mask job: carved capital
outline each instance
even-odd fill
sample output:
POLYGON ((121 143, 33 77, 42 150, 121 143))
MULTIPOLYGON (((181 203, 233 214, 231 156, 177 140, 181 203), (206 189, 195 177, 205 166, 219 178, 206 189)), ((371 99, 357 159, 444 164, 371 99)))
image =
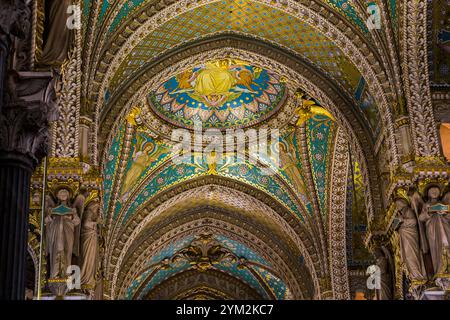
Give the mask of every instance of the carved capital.
POLYGON ((2 0, 0 3, 0 34, 13 36, 21 38, 25 38, 27 34, 28 30, 30 26, 29 13, 29 9, 27 5, 29 2, 29 0, 2 0))
POLYGON ((0 116, 0 158, 11 160, 18 159, 33 169, 47 153, 49 122, 57 119, 56 97, 54 87, 54 82, 51 73, 45 72, 10 72, 7 78, 7 94, 4 100, 5 102, 1 109, 0 116))

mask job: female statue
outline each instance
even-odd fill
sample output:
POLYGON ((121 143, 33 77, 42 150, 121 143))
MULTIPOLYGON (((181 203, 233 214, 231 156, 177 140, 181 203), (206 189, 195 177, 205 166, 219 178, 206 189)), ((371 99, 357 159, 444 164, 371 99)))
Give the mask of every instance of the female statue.
POLYGON ((67 23, 69 16, 67 11, 73 0, 46 0, 46 6, 48 6, 48 17, 46 17, 47 24, 46 25, 46 32, 47 36, 45 40, 42 56, 39 62, 43 65, 62 65, 68 55, 73 38, 72 31, 68 28, 67 23))
MULTIPOLYGON (((433 186, 428 189, 428 200, 424 205, 418 219, 425 224, 426 234, 433 264, 433 269, 435 275, 441 272, 443 267, 442 258, 444 252, 444 248, 448 248, 450 241, 450 213, 447 206, 439 203, 440 190, 437 186, 433 186)), ((450 195, 449 193, 443 198, 444 202, 448 202, 450 195)))
POLYGON ((400 225, 398 230, 400 241, 400 254, 402 261, 406 266, 411 280, 426 280, 426 272, 419 243, 419 237, 418 222, 415 214, 404 199, 399 199, 395 201, 396 207, 399 213, 398 219, 400 220, 400 225))
MULTIPOLYGON (((47 215, 45 219, 46 235, 46 248, 47 252, 50 256, 49 265, 50 263, 50 279, 59 278, 65 278, 67 267, 71 266, 75 234, 75 227, 81 222, 74 208, 69 207, 69 200, 70 194, 67 189, 60 189, 57 193, 58 206, 51 208, 52 207, 51 203, 48 204, 47 215)), ((50 198, 48 202, 52 202, 50 198)))
POLYGON ((92 201, 87 207, 84 213, 81 229, 81 254, 82 258, 81 265, 81 283, 85 288, 94 289, 96 282, 95 277, 99 260, 98 257, 98 238, 97 225, 100 223, 101 219, 99 212, 99 201, 92 201))
POLYGON ((377 292, 377 300, 391 300, 393 291, 393 283, 391 263, 388 254, 385 250, 381 249, 377 249, 374 253, 376 260, 376 264, 379 268, 380 272, 380 288, 377 292))

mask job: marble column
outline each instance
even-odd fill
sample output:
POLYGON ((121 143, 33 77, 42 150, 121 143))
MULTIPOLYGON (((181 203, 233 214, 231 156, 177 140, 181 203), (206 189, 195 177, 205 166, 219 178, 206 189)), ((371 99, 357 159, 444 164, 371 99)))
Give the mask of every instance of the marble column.
POLYGON ((33 171, 47 152, 48 130, 49 122, 56 119, 56 97, 51 72, 13 72, 13 77, 7 78, 8 85, 0 113, 0 300, 22 300, 25 296, 25 268, 28 225, 28 215, 30 199, 30 179, 33 171))
POLYGON ((33 167, 27 158, 17 153, 0 152, 0 258, 0 300, 14 300, 23 299, 25 295, 25 270, 28 223, 29 197, 29 186, 33 167))
POLYGON ((14 58, 24 52, 13 52, 18 50, 17 45, 26 40, 30 31, 31 12, 28 0, 1 0, 0 5, 0 300, 21 300, 25 298, 25 274, 26 252, 28 229, 28 215, 30 199, 30 182, 31 174, 46 153, 48 122, 56 118, 56 98, 52 74, 47 72, 16 72, 13 64, 14 58))

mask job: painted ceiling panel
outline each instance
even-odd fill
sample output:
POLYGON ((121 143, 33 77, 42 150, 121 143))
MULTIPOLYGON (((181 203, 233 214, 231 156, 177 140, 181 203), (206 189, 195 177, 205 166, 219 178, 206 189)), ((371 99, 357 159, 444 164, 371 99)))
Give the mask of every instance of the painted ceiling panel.
POLYGON ((111 5, 111 3, 115 0, 103 0, 102 4, 100 8, 99 16, 98 16, 100 24, 102 22, 103 22, 104 17, 106 13, 109 9, 111 5))
MULTIPOLYGON (((144 289, 140 294, 139 298, 143 298, 153 288, 165 280, 176 274, 191 268, 192 266, 184 260, 171 265, 168 269, 157 271, 150 280, 146 278, 154 271, 154 267, 147 270, 135 279, 127 290, 126 299, 131 299, 139 286, 145 279, 149 280, 144 289)), ((214 265, 217 269, 227 273, 243 281, 252 287, 263 297, 270 298, 262 286, 252 273, 245 268, 238 267, 238 262, 231 262, 227 261, 214 265)), ((246 259, 247 261, 259 263, 263 266, 271 267, 269 263, 246 245, 221 235, 216 235, 212 238, 217 241, 232 252, 238 257, 246 259)), ((188 246, 195 237, 191 235, 175 242, 171 242, 150 259, 147 265, 150 266, 165 259, 169 259, 180 250, 188 246)), ((287 288, 283 281, 262 267, 255 267, 254 270, 259 274, 261 278, 275 295, 280 300, 286 297, 287 288)))
MULTIPOLYGON (((355 25, 359 27, 360 30, 366 33, 368 32, 367 26, 361 17, 357 13, 355 9, 349 0, 324 0, 324 2, 332 8, 346 17, 350 21, 355 25)), ((142 6, 155 0, 127 0, 120 9, 118 13, 112 17, 113 21, 109 30, 109 33, 113 31, 129 16, 142 6)), ((120 5, 119 1, 109 0, 103 0, 103 1, 99 15, 99 20, 102 21, 107 11, 112 8, 111 4, 115 2, 120 5)), ((390 0, 391 6, 395 6, 395 0, 390 0)), ((240 1, 233 1, 236 2, 242 2, 240 1)))
POLYGON ((133 186, 137 184, 154 168, 159 164, 168 156, 172 153, 169 145, 156 141, 143 131, 137 131, 131 140, 132 146, 129 153, 123 181, 121 185, 120 194, 122 199, 126 199, 133 186))
POLYGON ((249 159, 244 161, 236 159, 236 155, 224 153, 221 160, 215 165, 208 164, 208 155, 191 154, 189 159, 178 164, 172 161, 173 154, 171 145, 154 140, 143 128, 138 128, 128 139, 129 143, 124 149, 124 125, 120 128, 120 133, 114 138, 105 167, 105 186, 104 207, 105 211, 112 209, 107 207, 111 201, 111 191, 113 180, 117 180, 118 190, 118 197, 114 201, 114 212, 107 212, 117 218, 122 209, 126 207, 126 212, 122 212, 122 223, 126 222, 146 201, 160 192, 180 183, 197 177, 209 175, 217 175, 233 179, 252 186, 269 194, 286 206, 293 214, 303 221, 305 211, 313 216, 314 212, 311 202, 311 192, 317 192, 323 213, 326 214, 326 191, 331 158, 330 151, 335 132, 330 120, 319 118, 309 121, 307 138, 316 190, 309 190, 304 176, 299 143, 294 132, 287 133, 280 142, 272 143, 267 151, 268 159, 259 159, 268 166, 270 171, 266 171, 249 159), (128 160, 120 179, 116 175, 119 157, 123 152, 128 160), (272 159, 273 153, 277 147, 279 152, 279 160, 272 159), (135 192, 141 185, 139 193, 135 192))
POLYGON ((327 190, 328 192, 329 172, 332 154, 332 147, 334 139, 335 131, 334 123, 328 118, 324 116, 316 115, 314 118, 309 120, 307 125, 308 145, 309 156, 311 163, 311 167, 315 186, 318 197, 320 209, 323 215, 326 216, 328 210, 327 201, 328 197, 327 190))
POLYGON ((348 178, 349 178, 347 196, 347 217, 346 222, 347 226, 346 230, 347 254, 348 266, 361 266, 366 267, 373 263, 373 257, 364 244, 367 228, 366 208, 364 200, 365 195, 364 190, 364 185, 359 163, 353 159, 352 161, 351 172, 348 178))
POLYGON ((368 33, 369 31, 367 27, 366 22, 359 16, 349 0, 325 0, 325 2, 337 11, 345 15, 348 19, 350 21, 359 27, 359 29, 365 33, 368 33))
POLYGON ((354 96, 362 116, 375 141, 379 135, 381 131, 382 123, 380 115, 379 110, 372 95, 369 92, 366 81, 362 78, 361 78, 354 96))
POLYGON ((142 42, 138 44, 122 63, 113 77, 108 90, 112 93, 117 87, 121 83, 146 63, 151 61, 159 54, 184 42, 210 34, 231 31, 252 35, 278 43, 296 52, 322 69, 333 78, 352 96, 356 89, 361 76, 357 69, 344 55, 336 45, 309 25, 287 14, 272 8, 246 0, 233 1, 229 0, 209 4, 195 9, 169 21, 148 35, 142 42))
POLYGON ((430 54, 430 62, 429 66, 431 84, 434 89, 450 88, 450 6, 448 1, 444 0, 433 0, 431 3, 431 10, 432 20, 429 32, 429 37, 432 44, 432 48, 430 54))
POLYGON ((285 97, 285 84, 281 82, 280 76, 272 72, 239 60, 224 59, 215 61, 209 61, 202 65, 186 70, 163 83, 154 91, 149 94, 148 101, 150 107, 163 119, 179 127, 192 128, 195 122, 201 122, 203 128, 232 128, 251 125, 262 120, 273 114, 281 105, 285 97))
MULTIPOLYGON (((235 161, 226 156, 222 163, 218 163, 216 169, 208 165, 206 157, 195 154, 191 156, 191 161, 179 164, 172 163, 166 168, 150 179, 140 193, 136 196, 132 198, 132 202, 127 209, 122 222, 123 223, 151 197, 162 191, 167 189, 181 182, 198 177, 213 174, 230 178, 237 180, 255 187, 271 195, 282 203, 290 210, 301 220, 304 219, 298 204, 287 191, 281 186, 273 176, 263 174, 262 169, 248 162, 242 163, 235 161)), ((131 199, 124 198, 118 200, 122 207, 126 201, 130 201, 131 199)), ((117 216, 119 208, 114 214, 117 216)), ((303 199, 307 199, 304 194, 303 199)))

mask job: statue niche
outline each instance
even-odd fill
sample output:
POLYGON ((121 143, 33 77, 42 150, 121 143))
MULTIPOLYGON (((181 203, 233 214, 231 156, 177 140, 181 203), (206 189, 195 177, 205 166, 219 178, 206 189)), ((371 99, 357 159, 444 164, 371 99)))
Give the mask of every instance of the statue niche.
POLYGON ((74 38, 73 31, 67 25, 67 21, 69 17, 68 9, 72 2, 72 0, 45 0, 45 19, 43 39, 44 41, 42 56, 39 60, 39 64, 47 66, 61 66, 67 57, 72 45, 74 38))

